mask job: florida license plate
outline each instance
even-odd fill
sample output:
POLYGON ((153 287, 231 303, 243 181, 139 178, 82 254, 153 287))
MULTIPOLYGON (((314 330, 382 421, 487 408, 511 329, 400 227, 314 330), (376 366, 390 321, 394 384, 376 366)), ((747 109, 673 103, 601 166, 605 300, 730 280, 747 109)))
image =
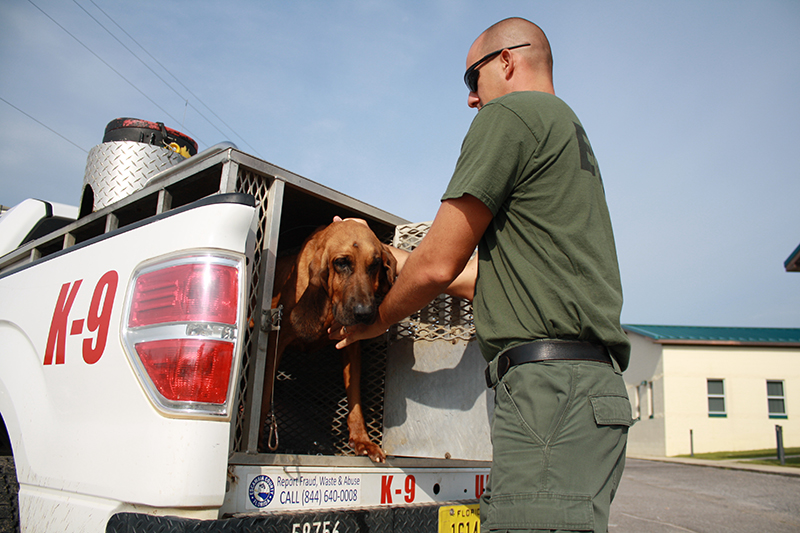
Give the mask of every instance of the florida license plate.
POLYGON ((468 505, 455 505, 443 506, 439 508, 438 533, 480 533, 480 519, 479 504, 470 504, 468 505))

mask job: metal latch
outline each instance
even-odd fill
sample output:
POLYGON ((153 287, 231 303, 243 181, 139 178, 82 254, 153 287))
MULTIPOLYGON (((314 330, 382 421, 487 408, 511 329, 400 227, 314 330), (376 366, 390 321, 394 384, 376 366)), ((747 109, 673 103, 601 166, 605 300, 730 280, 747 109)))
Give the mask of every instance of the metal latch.
POLYGON ((265 332, 277 331, 280 330, 280 322, 281 324, 283 306, 282 305, 275 309, 262 310, 261 323, 261 330, 265 332))

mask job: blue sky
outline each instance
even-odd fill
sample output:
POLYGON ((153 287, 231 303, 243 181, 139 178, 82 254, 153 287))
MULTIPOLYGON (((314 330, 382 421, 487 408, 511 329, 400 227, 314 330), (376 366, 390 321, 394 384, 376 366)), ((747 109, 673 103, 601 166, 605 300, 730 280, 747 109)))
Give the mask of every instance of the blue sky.
POLYGON ((800 327, 800 274, 784 272, 783 262, 800 242, 800 180, 798 174, 800 99, 800 1, 453 1, 208 1, 6 0, 0 6, 0 204, 12 206, 29 196, 78 205, 87 151, 101 141, 105 124, 123 115, 162 122, 195 138, 203 149, 225 139, 268 161, 412 221, 432 220, 475 111, 466 107, 467 91, 462 82, 466 53, 474 38, 489 25, 508 16, 522 16, 542 26, 553 46, 556 91, 580 116, 599 161, 614 225, 625 296, 622 322, 692 325, 800 327), (71 141, 55 135, 10 105, 14 105, 71 141), (91 17, 97 20, 146 63, 147 68, 91 17))

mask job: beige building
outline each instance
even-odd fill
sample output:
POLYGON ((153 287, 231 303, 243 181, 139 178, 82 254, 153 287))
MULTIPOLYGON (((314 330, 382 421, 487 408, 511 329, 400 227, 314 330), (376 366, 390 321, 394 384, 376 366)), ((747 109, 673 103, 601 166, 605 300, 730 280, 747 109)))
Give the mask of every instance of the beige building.
POLYGON ((780 328, 735 328, 635 325, 623 325, 632 343, 631 364, 624 374, 635 418, 639 419, 629 432, 628 453, 634 455, 668 456, 719 451, 737 451, 776 448, 776 425, 782 426, 784 447, 800 446, 800 329, 780 328))

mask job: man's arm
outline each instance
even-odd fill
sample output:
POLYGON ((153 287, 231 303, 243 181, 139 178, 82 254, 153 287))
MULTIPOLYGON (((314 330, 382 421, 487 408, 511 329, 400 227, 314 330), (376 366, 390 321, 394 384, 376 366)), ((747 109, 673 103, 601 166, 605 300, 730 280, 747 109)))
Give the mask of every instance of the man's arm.
POLYGON ((369 326, 351 326, 349 330, 331 331, 331 337, 344 338, 337 344, 337 348, 342 348, 359 340, 376 337, 386 331, 390 326, 420 309, 446 290, 452 288, 456 296, 472 296, 478 266, 474 263, 465 271, 465 266, 492 218, 492 213, 481 201, 469 194, 458 198, 443 201, 429 231, 418 247, 406 258, 396 282, 380 306, 376 322, 369 326), (450 287, 459 274, 463 275, 454 286, 450 287))
MULTIPOLYGON (((465 299, 472 301, 474 294, 474 289, 477 278, 478 261, 476 256, 468 261, 461 273, 445 288, 443 292, 451 296, 465 299)), ((397 261, 397 272, 400 273, 407 259, 411 252, 388 246, 397 261)))

